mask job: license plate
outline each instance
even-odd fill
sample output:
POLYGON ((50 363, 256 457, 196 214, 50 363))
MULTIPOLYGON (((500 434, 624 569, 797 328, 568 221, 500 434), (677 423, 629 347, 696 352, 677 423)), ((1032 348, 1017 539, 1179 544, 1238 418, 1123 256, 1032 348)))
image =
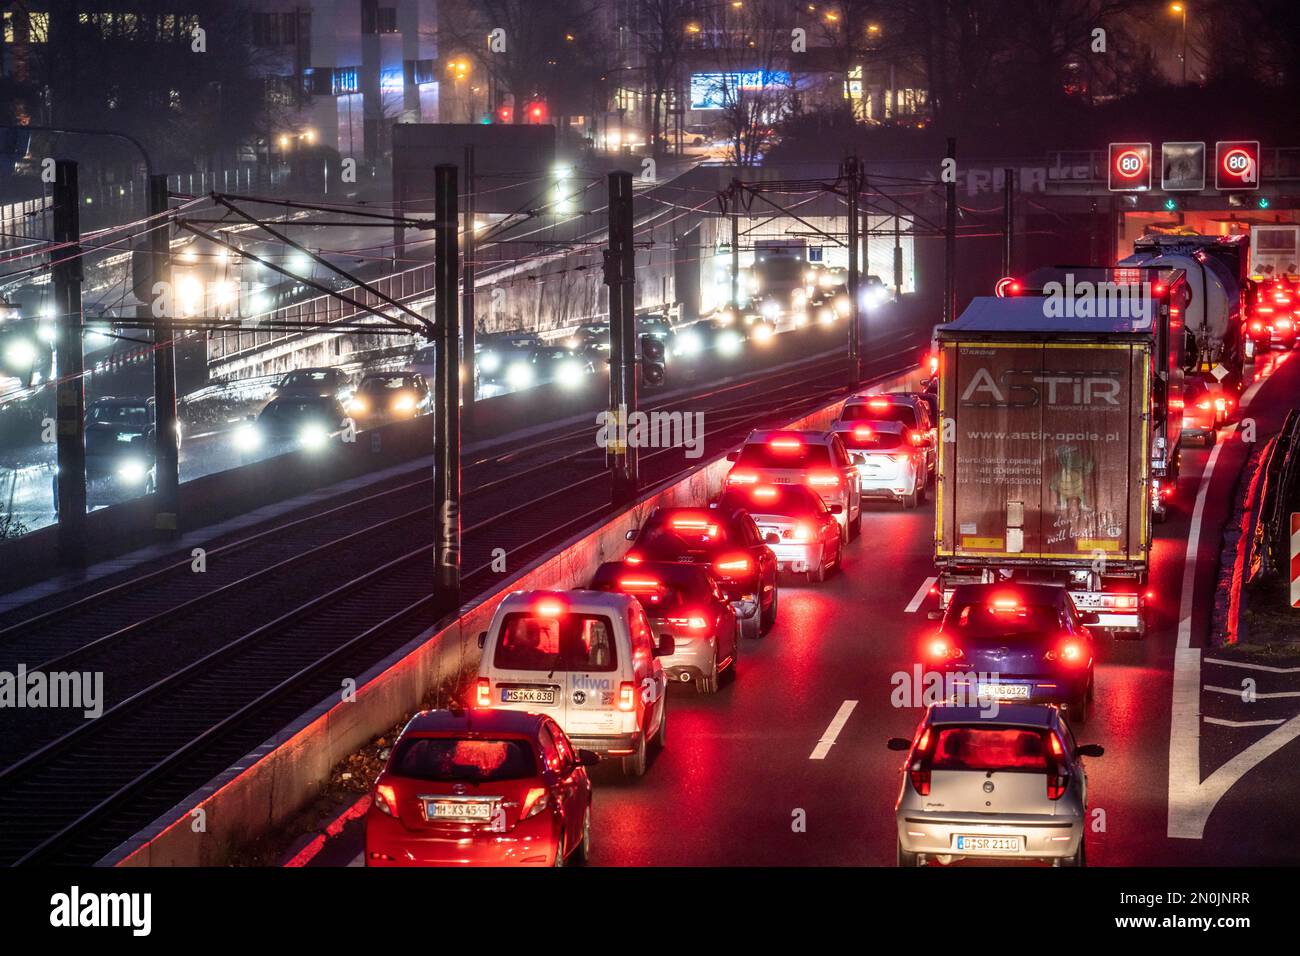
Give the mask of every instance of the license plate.
POLYGON ((520 688, 502 688, 501 695, 502 702, 509 703, 534 703, 551 704, 555 703, 556 693, 555 688, 524 687, 520 688))
POLYGON ((488 801, 457 801, 425 800, 425 807, 426 818, 432 820, 464 820, 483 821, 491 818, 492 803, 488 801))
POLYGON ((1030 686, 1025 684, 982 684, 977 685, 977 696, 986 698, 1003 699, 1028 699, 1030 695, 1030 686))
POLYGON ((999 852, 1020 853, 1020 837, 1003 837, 968 835, 955 835, 955 850, 970 852, 999 852))

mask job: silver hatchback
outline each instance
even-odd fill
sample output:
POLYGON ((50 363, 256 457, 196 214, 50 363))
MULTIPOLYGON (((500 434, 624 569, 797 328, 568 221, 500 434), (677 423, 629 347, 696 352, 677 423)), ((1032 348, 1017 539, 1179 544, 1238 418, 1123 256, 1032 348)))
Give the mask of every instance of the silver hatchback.
POLYGON ((935 858, 944 865, 958 859, 1042 860, 1065 866, 1086 866, 1085 829, 1087 810, 1087 780, 1082 758, 1103 756, 1102 746, 1079 745, 1055 705, 1000 705, 994 708, 938 705, 929 708, 913 739, 891 738, 889 749, 907 752, 896 810, 899 866, 921 866, 935 858))

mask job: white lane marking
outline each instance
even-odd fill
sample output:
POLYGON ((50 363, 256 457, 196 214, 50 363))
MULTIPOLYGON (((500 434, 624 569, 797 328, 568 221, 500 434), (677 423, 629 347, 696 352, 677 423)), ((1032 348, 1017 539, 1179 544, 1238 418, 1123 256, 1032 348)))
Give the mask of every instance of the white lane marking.
POLYGON ((1218 442, 1208 457, 1194 506, 1185 554, 1173 679, 1169 748, 1167 836, 1201 839, 1205 822, 1217 799, 1207 805, 1203 802, 1211 796, 1201 789, 1199 736, 1201 728, 1200 699, 1200 675, 1201 649, 1191 647, 1191 629, 1196 562, 1202 519, 1213 471, 1225 442, 1218 442))
POLYGON ((937 577, 933 576, 925 579, 916 593, 905 609, 905 613, 915 613, 928 595, 931 587, 937 582, 937 577))
POLYGON ((359 853, 356 857, 347 864, 348 867, 364 867, 364 853, 359 853))
MULTIPOLYGON (((1252 695, 1257 699, 1295 698, 1300 696, 1300 691, 1289 691, 1285 692, 1273 692, 1269 693, 1257 692, 1252 695)), ((1210 692, 1225 694, 1239 697, 1243 695, 1243 688, 1225 688, 1209 685, 1205 685, 1203 689, 1210 692)))
POLYGON ((1204 718, 1206 723, 1230 727, 1238 728, 1262 726, 1275 726, 1283 723, 1284 719, 1265 719, 1250 721, 1235 721, 1221 718, 1209 717, 1204 718))
POLYGON ((1300 667, 1281 667, 1245 662, 1211 658, 1205 658, 1202 663, 1256 670, 1279 674, 1294 673, 1300 673, 1300 667))
MULTIPOLYGON (((1194 585, 1202 519, 1214 469, 1225 442, 1220 440, 1211 451, 1202 474, 1191 520, 1185 557, 1179 616, 1180 620, 1177 647, 1190 648, 1191 634, 1191 624, 1194 596, 1194 585)), ((1225 440, 1235 432, 1236 424, 1225 429, 1225 440)))
MULTIPOLYGON (((1202 516, 1213 470, 1224 444, 1219 442, 1207 460, 1193 514, 1185 560, 1180 610, 1180 621, 1174 665, 1169 753, 1167 837, 1202 840, 1209 816, 1221 798, 1247 772, 1300 735, 1300 716, 1293 717, 1230 759, 1202 782, 1200 778, 1200 687, 1201 649, 1191 647, 1192 589, 1202 516)), ((1230 435, 1236 430, 1234 424, 1226 431, 1230 435)))
POLYGON ((858 703, 858 700, 845 700, 842 704, 808 759, 815 760, 821 760, 825 758, 858 703))

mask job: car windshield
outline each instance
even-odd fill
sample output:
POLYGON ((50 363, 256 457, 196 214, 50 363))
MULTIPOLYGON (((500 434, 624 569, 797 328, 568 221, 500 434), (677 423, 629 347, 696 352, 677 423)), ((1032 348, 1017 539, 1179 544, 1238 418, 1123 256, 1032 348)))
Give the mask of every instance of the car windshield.
POLYGON ((761 468, 784 469, 800 469, 812 467, 832 467, 830 450, 826 445, 809 443, 796 438, 782 439, 778 438, 767 442, 752 442, 744 445, 737 464, 761 468))
POLYGON ((90 421, 105 423, 110 423, 122 425, 145 426, 149 425, 149 411, 146 405, 105 404, 92 406, 89 412, 90 421))
POLYGON ((764 514, 797 517, 821 516, 829 512, 821 496, 802 485, 760 485, 747 489, 728 489, 717 502, 720 510, 742 509, 754 514, 764 514))
POLYGON ((315 415, 324 415, 328 413, 330 407, 323 402, 305 401, 276 401, 267 406, 263 411, 262 416, 272 419, 290 419, 315 415))
POLYGON ((909 405, 886 402, 878 403, 857 403, 845 405, 840 417, 841 421, 851 422, 866 421, 897 422, 912 428, 918 428, 916 409, 909 405))
POLYGON ((427 781, 450 782, 489 782, 521 779, 536 776, 537 766, 531 749, 524 740, 507 740, 433 738, 416 737, 400 741, 393 756, 391 772, 399 776, 427 781))
POLYGON ((546 348, 538 349, 534 352, 534 359, 537 361, 556 361, 572 357, 572 353, 568 349, 561 347, 546 348))
POLYGON ((1013 600, 954 604, 944 625, 945 630, 952 630, 964 637, 975 639, 1030 640, 1057 633, 1061 629, 1060 615, 1057 607, 1045 604, 1028 604, 1013 600))
POLYGON ((758 273, 769 282, 795 282, 802 283, 805 263, 800 259, 792 257, 772 257, 760 261, 757 267, 758 273))
POLYGON ((1048 752, 1047 731, 1038 729, 976 726, 944 726, 939 729, 931 763, 932 770, 951 770, 1045 772, 1048 768, 1048 752))
POLYGON ((296 371, 288 373, 281 381, 280 387, 284 387, 325 384, 332 375, 329 371, 322 370, 320 371, 296 371))
POLYGON ((495 667, 506 670, 527 670, 548 672, 555 670, 613 671, 617 666, 617 658, 613 625, 608 617, 576 613, 562 612, 553 616, 520 612, 508 614, 502 624, 493 659, 495 667))
POLYGON ((390 377, 377 377, 365 379, 360 386, 360 391, 371 392, 382 392, 386 390, 396 390, 413 387, 411 382, 404 376, 394 376, 390 377))

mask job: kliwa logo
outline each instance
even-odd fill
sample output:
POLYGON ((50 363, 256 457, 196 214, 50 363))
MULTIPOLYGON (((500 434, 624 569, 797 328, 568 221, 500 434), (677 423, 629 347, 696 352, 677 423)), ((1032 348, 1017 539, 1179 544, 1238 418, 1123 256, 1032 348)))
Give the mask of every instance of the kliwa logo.
POLYGON ((1151 282, 1131 283, 1076 281, 1073 274, 1067 272, 1064 283, 1054 281, 1044 284, 1043 313, 1048 318, 1118 318, 1134 320, 1134 328, 1147 328, 1152 324, 1153 306, 1151 282))

